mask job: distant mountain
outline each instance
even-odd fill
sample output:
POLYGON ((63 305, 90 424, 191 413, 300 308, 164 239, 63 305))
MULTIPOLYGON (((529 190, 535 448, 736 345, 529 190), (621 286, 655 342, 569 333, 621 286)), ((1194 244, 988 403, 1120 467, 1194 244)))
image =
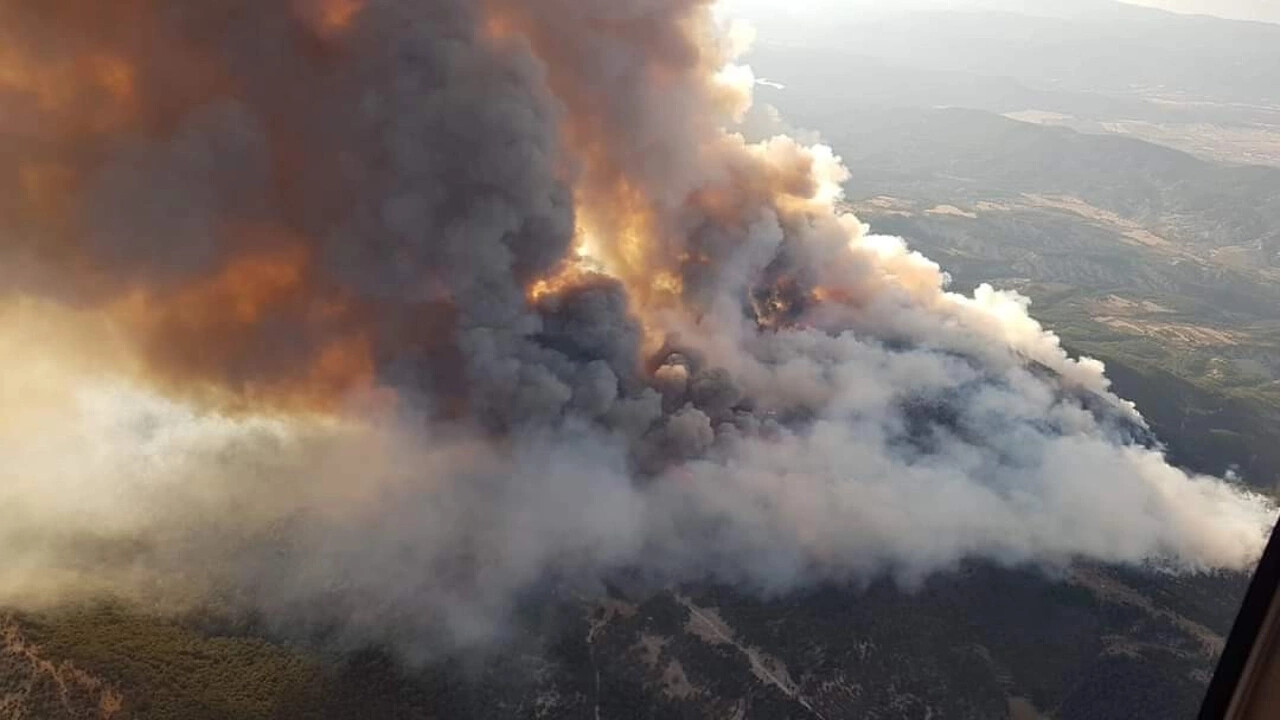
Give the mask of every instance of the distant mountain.
POLYGON ((1017 122, 979 111, 952 109, 923 112, 908 111, 861 114, 838 123, 833 115, 814 119, 833 130, 828 135, 854 168, 853 192, 863 194, 897 181, 932 186, 936 193, 962 197, 1003 192, 1071 195, 1141 223, 1191 247, 1216 248, 1244 244, 1260 247, 1256 268, 1280 268, 1280 169, 1261 167, 1233 167, 1203 161, 1180 152, 1130 138, 1082 134, 1065 129, 1017 122))

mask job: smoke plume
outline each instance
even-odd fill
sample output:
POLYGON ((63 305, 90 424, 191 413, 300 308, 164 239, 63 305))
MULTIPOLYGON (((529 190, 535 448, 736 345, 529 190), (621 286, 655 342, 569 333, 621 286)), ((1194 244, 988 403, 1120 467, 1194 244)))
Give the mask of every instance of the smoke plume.
POLYGON ((1070 358, 1016 295, 983 287, 970 297, 951 293, 939 266, 837 209, 848 173, 830 150, 779 137, 753 144, 732 129, 750 105, 751 70, 735 65, 747 33, 720 25, 704 0, 0 0, 0 497, 1 601, 31 606, 111 592, 174 608, 214 600, 423 648, 480 642, 499 633, 514 601, 549 582, 585 588, 612 572, 633 571, 668 582, 713 578, 764 592, 890 574, 909 582, 971 558, 1058 566, 1078 558, 1194 569, 1248 567, 1261 550, 1272 509, 1233 485, 1169 466, 1135 409, 1111 393, 1100 362, 1070 358))

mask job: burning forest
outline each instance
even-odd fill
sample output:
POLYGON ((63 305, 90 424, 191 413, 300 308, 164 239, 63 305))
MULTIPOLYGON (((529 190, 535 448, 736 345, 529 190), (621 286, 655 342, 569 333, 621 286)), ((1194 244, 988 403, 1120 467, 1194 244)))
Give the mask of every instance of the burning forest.
POLYGON ((754 143, 736 128, 751 102, 752 71, 737 63, 750 33, 720 20, 706 0, 0 0, 0 498, 9 512, 1 532, 3 601, 33 607, 109 592, 174 610, 214 599, 292 621, 337 623, 350 635, 441 648, 499 637, 517 596, 548 581, 589 588, 609 573, 630 568, 666 583, 708 578, 763 592, 891 575, 909 583, 970 558, 1054 567, 1081 558, 1184 569, 1247 568, 1261 550, 1274 511, 1237 485, 1170 466, 1134 407, 1113 394, 1100 362, 1070 357, 1016 294, 983 287, 970 297, 951 292, 941 267, 837 209, 849 173, 829 149, 778 137, 754 143))

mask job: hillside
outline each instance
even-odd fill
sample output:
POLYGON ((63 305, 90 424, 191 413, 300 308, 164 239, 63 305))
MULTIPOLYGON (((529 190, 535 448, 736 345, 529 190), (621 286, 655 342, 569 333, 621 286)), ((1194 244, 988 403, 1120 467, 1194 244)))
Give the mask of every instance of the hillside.
POLYGON ((264 641, 262 628, 208 619, 164 620, 106 605, 6 620, 5 681, 0 717, 189 720, 293 718, 701 718, 716 717, 1037 718, 1090 720, 1188 717, 1193 713, 1231 620, 1245 578, 1222 576, 1184 578, 1084 565, 1057 579, 1042 574, 972 565, 906 590, 881 581, 864 588, 831 586, 792 596, 757 601, 725 586, 685 587, 668 591, 622 590, 625 578, 596 599, 556 600, 553 593, 526 605, 523 630, 499 652, 408 667, 373 647, 333 656, 321 646, 264 641))

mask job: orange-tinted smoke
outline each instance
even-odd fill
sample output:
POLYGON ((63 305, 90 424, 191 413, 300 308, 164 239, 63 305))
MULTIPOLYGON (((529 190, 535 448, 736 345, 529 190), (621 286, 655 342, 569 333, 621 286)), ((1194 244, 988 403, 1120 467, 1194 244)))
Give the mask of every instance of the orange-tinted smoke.
MULTIPOLYGON (((164 381, 175 387, 209 387, 255 401, 322 406, 339 403, 343 393, 372 384, 380 334, 368 326, 376 308, 362 307, 327 283, 315 257, 320 225, 341 214, 342 189, 329 180, 341 159, 323 135, 293 113, 290 93, 325 92, 328 73, 342 61, 343 40, 366 11, 364 0, 202 0, 177 6, 165 0, 0 0, 0 93, 7 102, 0 148, 0 242, 38 267, 77 302, 98 305, 128 327, 164 381), (265 230, 257 218, 227 217, 218 228, 218 250, 197 269, 184 268, 177 278, 122 272, 95 254, 81 208, 97 169, 120 144, 167 139, 192 112, 220 101, 250 99, 267 140, 271 181, 262 191, 276 211, 265 230), (223 30, 234 18, 262 16, 284 26, 277 51, 298 87, 253 88, 252 73, 231 70, 223 30)), ((584 256, 625 283, 639 314, 689 304, 689 278, 714 268, 717 259, 688 239, 705 223, 744 232, 761 206, 793 213, 786 196, 808 193, 812 175, 803 155, 754 153, 720 129, 735 107, 717 76, 729 53, 714 38, 706 0, 661 0, 644 13, 574 0, 478 0, 484 12, 475 32, 508 53, 529 49, 546 65, 546 82, 563 107, 562 130, 578 179, 574 186, 584 256), (612 65, 625 74, 605 83, 596 73, 612 65), (616 63, 600 62, 599 53, 629 52, 616 63)), ((576 281, 571 273, 530 283, 529 301, 576 281)))
MULTIPOLYGON (((164 141, 193 111, 246 93, 232 78, 218 33, 230 19, 269 0, 216 0, 179 4, 159 0, 0 0, 0 257, 12 275, 29 266, 19 278, 0 274, 0 294, 34 292, 97 308, 138 343, 155 379, 173 392, 199 396, 224 405, 269 405, 287 409, 325 410, 337 406, 347 394, 375 384, 371 334, 352 301, 318 279, 309 247, 315 240, 288 226, 256 227, 231 217, 219 231, 221 256, 179 278, 152 278, 107 267, 93 250, 83 208, 95 172, 116 149, 129 143, 164 141)), ((301 39, 312 33, 320 41, 349 27, 363 6, 362 0, 296 0, 276 3, 286 18, 291 10, 301 39)), ((288 184, 295 129, 268 119, 272 158, 281 183, 288 184)), ((189 239, 175 236, 168 241, 178 247, 189 239)))
POLYGON ((498 37, 521 36, 546 66, 549 85, 564 107, 563 138, 582 168, 575 195, 579 219, 588 237, 585 253, 625 283, 637 311, 643 316, 671 307, 682 307, 698 315, 700 298, 689 281, 715 271, 718 258, 694 239, 709 226, 744 239, 766 208, 786 222, 803 223, 816 189, 813 158, 792 142, 753 147, 723 129, 744 106, 746 90, 726 85, 724 70, 736 51, 715 28, 709 0, 661 0, 643 5, 587 3, 564 0, 530 3, 515 0, 484 0, 489 34, 498 37))
MULTIPOLYGON (((660 4, 665 7, 623 18, 594 18, 573 3, 557 1, 542 5, 506 0, 488 0, 483 3, 490 35, 501 38, 520 35, 547 66, 550 86, 567 111, 562 123, 565 140, 584 169, 575 197, 581 221, 594 240, 587 252, 626 282, 639 305, 666 304, 676 300, 649 282, 656 270, 674 271, 673 260, 680 250, 663 246, 662 208, 655 207, 652 179, 635 176, 634 162, 648 150, 625 133, 625 118, 613 116, 611 93, 621 97, 640 86, 673 91, 673 103, 686 101, 678 93, 704 81, 719 64, 718 58, 707 56, 694 35, 697 10, 707 3, 682 0, 660 4), (583 75, 581 48, 565 40, 568 35, 576 40, 588 32, 598 39, 636 50, 629 60, 636 74, 620 78, 614 87, 605 87, 583 75)), ((671 107, 674 118, 682 115, 680 107, 671 107)))
POLYGON ((140 343, 158 380, 176 391, 186 390, 224 405, 271 406, 302 410, 332 410, 350 392, 373 388, 375 368, 370 337, 352 303, 335 291, 317 287, 305 243, 268 241, 258 243, 270 250, 241 253, 208 277, 173 288, 138 288, 108 304, 105 311, 140 343))
POLYGON ((218 65, 188 41, 164 32, 157 12, 168 4, 159 0, 0 0, 0 158, 0 227, 7 231, 0 241, 10 246, 24 242, 27 252, 47 258, 52 253, 59 262, 76 262, 66 256, 84 230, 74 225, 75 201, 84 186, 86 170, 94 166, 114 138, 155 136, 171 129, 190 109, 230 90, 218 65))
MULTIPOLYGON (((170 33, 163 14, 173 10, 171 3, 159 0, 0 0, 0 93, 7 111, 0 116, 0 130, 23 135, 27 140, 64 146, 79 144, 86 150, 95 135, 140 131, 157 132, 172 126, 191 107, 232 90, 222 67, 189 38, 170 33)), ((212 28, 249 0, 219 0, 184 9, 191 22, 212 28)))
POLYGON ((292 0, 296 13, 321 37, 332 38, 340 35, 349 30, 358 15, 365 7, 367 0, 292 0))

